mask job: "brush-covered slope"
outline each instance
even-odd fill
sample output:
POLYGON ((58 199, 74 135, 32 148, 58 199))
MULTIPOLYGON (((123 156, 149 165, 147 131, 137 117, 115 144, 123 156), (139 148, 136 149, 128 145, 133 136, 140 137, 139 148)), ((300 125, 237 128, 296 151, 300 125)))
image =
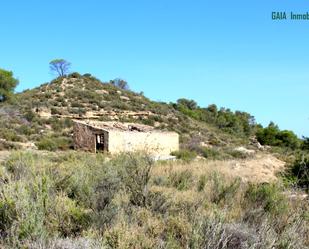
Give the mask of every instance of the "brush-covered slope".
POLYGON ((3 144, 5 141, 22 142, 38 142, 53 137, 59 140, 54 143, 63 144, 63 149, 69 147, 68 142, 72 135, 72 119, 116 120, 122 122, 135 122, 150 125, 163 130, 172 130, 178 132, 181 137, 181 143, 187 146, 194 146, 198 144, 216 146, 224 146, 247 143, 254 125, 250 124, 251 115, 242 112, 234 113, 226 109, 217 110, 216 106, 212 105, 207 108, 199 108, 194 101, 181 99, 176 103, 165 103, 152 101, 142 95, 129 90, 121 89, 109 83, 102 82, 89 74, 83 75, 74 73, 66 77, 60 77, 48 83, 43 84, 39 87, 16 94, 14 103, 0 105, 0 125, 1 129, 0 138, 3 144))
POLYGON ((289 196, 283 184, 277 183, 266 184, 264 175, 262 185, 243 181, 230 170, 225 172, 224 168, 231 168, 230 162, 197 161, 190 163, 183 163, 179 161, 160 163, 154 163, 144 155, 127 154, 107 159, 105 155, 97 155, 86 153, 64 152, 60 153, 16 152, 0 165, 1 191, 0 200, 1 227, 0 248, 6 249, 17 248, 37 249, 42 248, 54 249, 101 248, 117 249, 140 248, 185 249, 189 248, 234 249, 264 249, 269 248, 280 249, 287 248, 304 249, 309 247, 309 211, 308 200, 289 196))

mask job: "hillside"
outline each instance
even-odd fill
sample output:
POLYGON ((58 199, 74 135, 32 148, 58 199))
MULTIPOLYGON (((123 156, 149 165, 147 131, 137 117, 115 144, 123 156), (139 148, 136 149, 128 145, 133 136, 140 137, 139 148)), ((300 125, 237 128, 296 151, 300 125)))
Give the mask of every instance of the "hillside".
MULTIPOLYGON (((202 145, 220 147, 227 147, 249 143, 249 133, 245 134, 242 127, 237 133, 224 130, 213 122, 207 122, 193 116, 191 110, 182 104, 156 102, 152 101, 141 94, 119 88, 109 83, 102 82, 88 74, 81 76, 77 72, 65 77, 61 77, 33 89, 16 94, 14 102, 10 104, 4 104, 0 105, 1 126, 0 138, 4 147, 32 146, 47 138, 56 138, 60 149, 70 148, 70 140, 72 133, 72 119, 118 120, 124 122, 136 122, 153 126, 157 129, 177 131, 180 135, 182 146, 197 146, 202 145)), ((211 109, 206 110, 209 114, 209 120, 213 119, 211 109)), ((247 125, 249 120, 244 120, 247 125)))
POLYGON ((102 82, 88 74, 83 76, 74 73, 66 77, 61 77, 35 88, 15 95, 12 100, 0 104, 0 248, 58 249, 101 248, 194 248, 228 249, 309 248, 308 168, 309 163, 308 152, 309 139, 304 140, 303 144, 288 131, 280 131, 273 123, 265 128, 256 124, 254 118, 248 113, 221 108, 211 105, 205 108, 199 106, 192 100, 180 99, 175 103, 155 102, 138 93, 120 88, 108 82, 102 82), (72 119, 116 120, 123 122, 135 122, 150 125, 156 129, 176 131, 180 134, 181 150, 172 153, 180 160, 168 161, 155 161, 144 153, 128 153, 117 155, 72 151, 72 119), (257 138, 264 142, 272 147, 259 144, 257 138), (287 163, 277 158, 289 159, 287 163))

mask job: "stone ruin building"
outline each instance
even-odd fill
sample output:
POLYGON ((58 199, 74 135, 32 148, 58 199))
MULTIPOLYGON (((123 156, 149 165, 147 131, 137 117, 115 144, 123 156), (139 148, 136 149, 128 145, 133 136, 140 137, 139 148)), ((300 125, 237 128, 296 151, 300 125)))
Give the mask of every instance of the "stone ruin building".
POLYGON ((93 152, 107 152, 113 154, 124 152, 143 151, 153 155, 160 155, 165 156, 170 155, 171 152, 179 150, 179 135, 175 132, 171 132, 155 130, 153 127, 139 124, 114 122, 104 122, 89 120, 84 121, 74 120, 74 146, 76 150, 81 150, 93 152))

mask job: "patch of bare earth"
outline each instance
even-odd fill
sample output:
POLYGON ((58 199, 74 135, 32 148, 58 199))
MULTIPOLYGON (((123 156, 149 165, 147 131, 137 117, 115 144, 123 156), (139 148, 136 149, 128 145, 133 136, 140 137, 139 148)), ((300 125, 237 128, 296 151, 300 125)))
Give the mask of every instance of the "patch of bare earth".
POLYGON ((10 155, 10 151, 0 151, 0 162, 2 162, 6 160, 10 155))
POLYGON ((260 153, 255 155, 249 159, 243 159, 220 161, 199 160, 188 163, 177 162, 179 161, 169 163, 169 165, 161 165, 154 168, 153 173, 158 176, 162 175, 167 174, 171 171, 178 171, 189 170, 197 177, 204 174, 208 174, 212 172, 218 172, 232 178, 239 177, 246 182, 256 182, 258 183, 275 181, 277 179, 276 174, 284 169, 285 162, 282 161, 270 154, 260 153))
POLYGON ((228 161, 224 164, 218 167, 225 173, 241 177, 244 181, 257 182, 271 182, 277 179, 276 174, 284 169, 285 163, 277 158, 270 154, 256 154, 253 158, 244 160, 236 160, 228 161))

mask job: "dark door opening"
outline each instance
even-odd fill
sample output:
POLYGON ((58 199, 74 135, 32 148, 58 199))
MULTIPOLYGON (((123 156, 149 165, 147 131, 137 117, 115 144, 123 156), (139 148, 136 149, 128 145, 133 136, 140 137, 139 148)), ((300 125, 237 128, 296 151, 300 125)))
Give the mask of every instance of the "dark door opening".
POLYGON ((96 151, 98 152, 102 151, 102 152, 106 150, 105 145, 104 134, 99 134, 97 135, 96 136, 96 151))

